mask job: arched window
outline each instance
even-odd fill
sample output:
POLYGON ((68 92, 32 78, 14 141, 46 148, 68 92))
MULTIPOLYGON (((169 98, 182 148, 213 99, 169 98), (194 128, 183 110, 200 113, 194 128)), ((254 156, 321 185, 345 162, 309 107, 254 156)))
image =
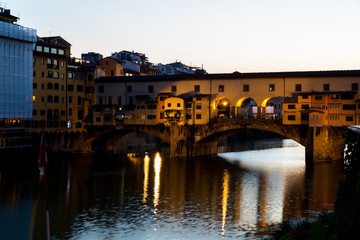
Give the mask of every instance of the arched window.
POLYGON ((53 102, 53 98, 50 94, 47 98, 47 102, 53 102))
POLYGON ((58 96, 54 96, 54 102, 57 103, 59 102, 59 97, 58 96))
POLYGON ((59 85, 60 84, 56 83, 54 85, 54 90, 59 90, 59 85))
POLYGON ((48 89, 52 89, 53 88, 53 84, 52 83, 48 83, 47 86, 48 89))
POLYGON ((54 72, 53 75, 54 78, 58 79, 59 77, 59 73, 58 72, 54 72))

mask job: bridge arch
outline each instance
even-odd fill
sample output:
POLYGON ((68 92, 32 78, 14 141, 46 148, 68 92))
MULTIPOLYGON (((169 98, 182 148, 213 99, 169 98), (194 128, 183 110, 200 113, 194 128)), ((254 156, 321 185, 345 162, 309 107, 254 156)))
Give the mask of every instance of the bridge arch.
POLYGON ((257 114, 257 107, 255 112, 253 108, 258 106, 256 101, 251 97, 243 97, 238 100, 237 101, 235 105, 235 116, 238 117, 251 117, 255 115, 253 114, 257 114))
POLYGON ((218 97, 213 100, 212 101, 210 105, 211 111, 211 118, 222 118, 227 117, 230 115, 231 111, 231 103, 229 99, 225 97, 218 97))
POLYGON ((277 96, 271 96, 264 99, 261 104, 261 114, 266 116, 267 117, 282 117, 282 105, 283 97, 277 96))

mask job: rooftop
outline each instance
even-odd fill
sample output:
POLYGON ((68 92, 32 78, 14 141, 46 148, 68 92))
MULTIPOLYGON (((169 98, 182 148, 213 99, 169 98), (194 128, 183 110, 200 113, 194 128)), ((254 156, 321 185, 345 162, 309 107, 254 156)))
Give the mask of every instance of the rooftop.
POLYGON ((101 77, 95 80, 98 82, 115 82, 138 81, 162 81, 185 80, 195 80, 224 79, 254 78, 276 78, 299 77, 328 77, 351 76, 360 77, 360 70, 333 70, 331 71, 305 71, 283 72, 265 72, 243 73, 237 72, 231 73, 209 74, 198 74, 164 75, 152 75, 128 76, 106 77, 101 77))

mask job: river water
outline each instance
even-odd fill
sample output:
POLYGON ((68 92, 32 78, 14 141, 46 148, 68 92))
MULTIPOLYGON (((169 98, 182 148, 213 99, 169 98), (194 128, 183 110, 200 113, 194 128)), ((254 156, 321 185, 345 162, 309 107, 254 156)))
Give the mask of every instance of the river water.
MULTIPOLYGON (((185 160, 170 160, 168 148, 145 150, 132 154, 124 153, 105 156, 49 154, 48 183, 51 239, 216 239, 256 239, 269 235, 269 230, 285 219, 314 218, 322 212, 332 210, 337 190, 337 182, 342 178, 340 163, 323 163, 305 167, 304 148, 291 140, 272 139, 268 140, 234 143, 221 142, 218 156, 185 160)), ((7 159, 0 162, 0 239, 45 239, 46 234, 44 182, 39 183, 36 160, 28 156, 23 159, 7 159)))

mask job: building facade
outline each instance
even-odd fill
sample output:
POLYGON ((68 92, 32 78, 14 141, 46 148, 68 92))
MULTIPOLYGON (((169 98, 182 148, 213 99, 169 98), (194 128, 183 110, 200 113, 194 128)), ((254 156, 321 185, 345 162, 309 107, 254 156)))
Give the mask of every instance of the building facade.
POLYGON ((18 19, 17 17, 11 15, 9 9, 0 8, 0 127, 8 127, 19 126, 25 124, 27 128, 32 117, 33 102, 32 77, 32 69, 33 51, 36 41, 36 30, 15 24, 18 19))
MULTIPOLYGON (((121 105, 134 105, 136 96, 141 95, 146 95, 150 98, 162 98, 167 94, 174 96, 192 92, 209 96, 209 118, 226 117, 246 117, 244 116, 280 118, 283 111, 295 110, 286 108, 289 106, 282 106, 282 98, 285 104, 288 97, 296 96, 303 92, 322 91, 325 89, 331 89, 335 91, 355 91, 358 99, 358 86, 360 83, 360 70, 353 70, 351 71, 330 71, 308 72, 253 73, 249 73, 186 75, 172 75, 119 77, 101 78, 96 80, 97 104, 104 103, 106 98, 120 99, 121 105)), ((304 122, 308 121, 308 113, 297 111, 298 116, 297 119, 303 119, 304 122)), ((294 106, 297 108, 307 104, 307 99, 299 99, 299 105, 294 106)), ((158 100, 159 107, 166 107, 162 103, 158 100)), ((164 113, 159 112, 159 117, 164 113)))

